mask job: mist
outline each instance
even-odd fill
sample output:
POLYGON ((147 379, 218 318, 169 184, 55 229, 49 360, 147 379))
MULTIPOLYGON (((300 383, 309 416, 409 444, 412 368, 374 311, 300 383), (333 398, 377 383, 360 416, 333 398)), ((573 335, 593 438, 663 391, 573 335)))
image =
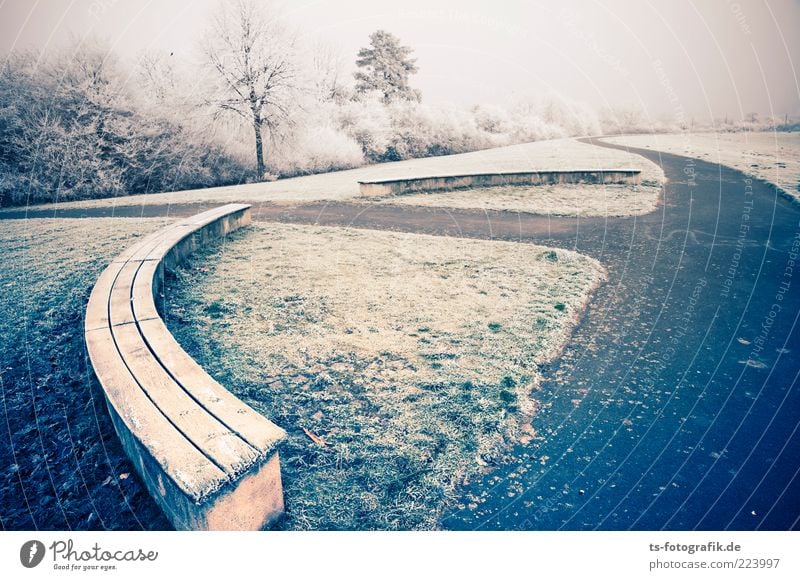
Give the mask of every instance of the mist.
MULTIPOLYGON (((719 119, 741 119, 752 113, 778 117, 800 115, 800 90, 795 63, 800 55, 800 39, 792 26, 800 21, 800 3, 794 1, 642 2, 568 0, 557 4, 543 1, 490 3, 475 1, 346 1, 284 2, 281 17, 297 29, 302 44, 324 44, 337 50, 348 73, 353 71, 356 52, 376 28, 388 29, 414 50, 420 73, 413 79, 428 104, 507 104, 519 96, 549 94, 597 107, 636 107, 646 111, 648 116, 678 123, 719 119)), ((197 58, 197 42, 216 3, 212 0, 134 3, 111 0, 78 0, 74 2, 9 0, 2 5, 0 50, 56 47, 71 38, 102 37, 116 54, 131 58, 145 51, 167 51, 177 60, 192 62, 197 58)))

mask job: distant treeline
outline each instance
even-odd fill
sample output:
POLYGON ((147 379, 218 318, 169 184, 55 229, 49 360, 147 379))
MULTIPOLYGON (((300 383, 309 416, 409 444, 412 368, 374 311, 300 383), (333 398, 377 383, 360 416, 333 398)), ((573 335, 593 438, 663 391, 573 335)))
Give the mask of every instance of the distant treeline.
MULTIPOLYGON (((362 83, 343 83, 339 61, 324 54, 297 54, 294 90, 283 111, 284 115, 269 125, 265 141, 264 174, 258 175, 253 162, 253 126, 226 114, 214 89, 219 84, 209 76, 173 64, 169 55, 145 55, 134 63, 121 63, 104 45, 94 42, 65 47, 56 53, 12 53, 0 66, 0 205, 17 205, 199 188, 343 169, 370 163, 458 153, 511 144, 569 136, 672 131, 686 129, 650 119, 644 112, 634 109, 597 112, 582 104, 544 95, 518 99, 509 106, 446 107, 425 105, 417 91, 414 98, 392 99, 362 83)), ((781 124, 752 117, 724 126, 727 130, 798 129, 798 123, 781 124)))

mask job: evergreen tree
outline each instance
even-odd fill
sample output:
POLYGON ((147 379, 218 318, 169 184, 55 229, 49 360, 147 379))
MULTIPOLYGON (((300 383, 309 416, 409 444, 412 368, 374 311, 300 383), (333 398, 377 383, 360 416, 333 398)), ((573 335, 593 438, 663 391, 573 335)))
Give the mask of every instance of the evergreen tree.
POLYGON ((370 47, 360 49, 356 63, 359 69, 354 75, 357 82, 355 90, 359 93, 366 93, 376 91, 382 93, 384 102, 388 103, 399 99, 420 102, 421 96, 419 91, 409 86, 409 76, 417 72, 416 59, 411 57, 412 49, 406 46, 402 46, 399 39, 390 33, 383 30, 379 30, 370 35, 370 47))

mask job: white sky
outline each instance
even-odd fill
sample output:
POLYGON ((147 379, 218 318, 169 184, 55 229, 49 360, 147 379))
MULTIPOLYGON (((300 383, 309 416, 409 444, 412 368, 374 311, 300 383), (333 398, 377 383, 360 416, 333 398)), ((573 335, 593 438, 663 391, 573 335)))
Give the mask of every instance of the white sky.
MULTIPOLYGON (((415 50, 420 71, 413 81, 428 103, 504 103, 516 94, 549 91, 596 106, 640 103, 652 115, 674 116, 679 106, 687 117, 740 117, 748 112, 800 115, 800 2, 796 0, 650 0, 568 0, 564 1, 482 0, 284 0, 284 17, 299 29, 305 43, 321 41, 337 47, 349 64, 370 33, 380 27, 390 31, 415 50)), ((71 36, 95 35, 105 39, 123 56, 134 56, 142 50, 165 49, 190 60, 216 0, 39 0, 0 0, 0 52, 16 48, 58 46, 71 36)))

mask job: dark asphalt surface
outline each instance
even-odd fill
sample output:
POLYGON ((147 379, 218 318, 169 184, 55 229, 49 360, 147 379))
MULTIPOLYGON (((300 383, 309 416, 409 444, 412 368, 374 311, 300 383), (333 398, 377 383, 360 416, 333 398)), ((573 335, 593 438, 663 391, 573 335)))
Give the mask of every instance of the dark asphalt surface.
POLYGON ((634 150, 662 166, 669 180, 663 206, 655 213, 633 219, 582 222, 571 232, 525 237, 529 240, 572 248, 599 259, 609 270, 609 281, 597 294, 561 358, 545 371, 546 382, 535 396, 543 405, 533 424, 542 439, 513 449, 511 461, 469 486, 461 503, 479 506, 449 513, 443 524, 450 529, 712 529, 790 529, 799 526, 800 411, 797 380, 800 369, 800 278, 800 262, 794 264, 800 244, 800 210, 768 184, 750 180, 735 170, 681 157, 634 150))
MULTIPOLYGON (((349 203, 255 204, 255 220, 335 225, 537 243, 573 249, 599 259, 609 271, 609 282, 599 289, 561 358, 543 371, 546 379, 535 396, 543 405, 532 423, 540 438, 512 449, 509 459, 463 489, 462 508, 448 513, 441 524, 448 529, 743 529, 797 529, 800 512, 800 404, 797 380, 800 369, 800 260, 800 209, 768 184, 747 178, 738 171, 700 161, 643 150, 632 150, 662 165, 668 178, 663 203, 655 213, 633 218, 551 218, 524 214, 349 203)), ((32 209, 0 214, 4 218, 192 215, 208 207, 202 204, 66 210, 32 209)))

